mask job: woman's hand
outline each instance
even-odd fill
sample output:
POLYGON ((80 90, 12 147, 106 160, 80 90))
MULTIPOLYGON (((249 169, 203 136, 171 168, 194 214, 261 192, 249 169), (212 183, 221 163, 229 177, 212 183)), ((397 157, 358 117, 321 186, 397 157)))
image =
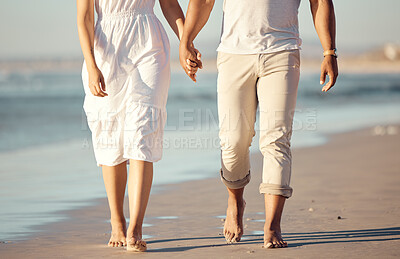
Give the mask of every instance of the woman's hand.
POLYGON ((96 64, 94 52, 94 4, 93 0, 77 0, 77 23, 80 42, 82 50, 84 56, 89 78, 89 87, 91 92, 94 96, 103 97, 107 96, 107 93, 105 93, 105 82, 104 78, 101 72, 98 68, 96 64))
POLYGON ((88 69, 89 79, 89 86, 91 93, 95 96, 100 97, 104 97, 109 95, 104 91, 106 91, 106 87, 104 78, 100 70, 96 67, 88 69))

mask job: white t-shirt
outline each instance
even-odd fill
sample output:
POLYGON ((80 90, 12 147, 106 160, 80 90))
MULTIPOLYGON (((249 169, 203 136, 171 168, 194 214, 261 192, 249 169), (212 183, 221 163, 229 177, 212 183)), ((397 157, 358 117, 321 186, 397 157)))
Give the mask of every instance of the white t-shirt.
POLYGON ((223 12, 224 11, 221 40, 217 51, 236 54, 247 54, 270 53, 285 50, 300 49, 301 41, 299 37, 298 22, 298 9, 301 0, 224 0, 223 12))

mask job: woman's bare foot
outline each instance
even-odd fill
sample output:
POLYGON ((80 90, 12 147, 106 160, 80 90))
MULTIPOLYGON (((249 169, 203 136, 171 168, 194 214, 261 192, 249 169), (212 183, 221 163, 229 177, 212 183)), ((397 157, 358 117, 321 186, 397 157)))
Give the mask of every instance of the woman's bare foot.
POLYGON ((227 242, 230 243, 239 242, 243 234, 243 216, 246 203, 242 197, 238 199, 232 198, 231 195, 228 199, 228 205, 225 223, 224 226, 224 235, 227 242))
POLYGON ((147 243, 143 240, 142 239, 142 234, 141 229, 137 229, 137 228, 134 230, 128 229, 127 238, 127 251, 140 252, 145 252, 147 249, 147 243))
POLYGON ((111 221, 112 229, 111 237, 108 243, 108 246, 113 247, 121 247, 126 245, 126 234, 125 236, 126 230, 126 223, 124 218, 121 222, 121 220, 113 220, 111 221))
POLYGON ((138 252, 143 252, 147 251, 147 243, 143 240, 137 240, 131 239, 127 244, 127 251, 138 252))
POLYGON ((264 229, 264 248, 281 248, 286 247, 289 245, 282 239, 280 226, 274 226, 270 224, 265 224, 264 229))

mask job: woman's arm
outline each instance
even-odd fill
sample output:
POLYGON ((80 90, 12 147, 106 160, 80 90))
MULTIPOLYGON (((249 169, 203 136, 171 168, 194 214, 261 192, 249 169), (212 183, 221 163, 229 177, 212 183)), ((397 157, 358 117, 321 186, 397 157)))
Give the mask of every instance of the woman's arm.
MULTIPOLYGON (((321 42, 324 51, 336 49, 335 37, 336 33, 336 25, 334 8, 332 0, 310 0, 310 6, 313 18, 314 23, 316 30, 321 42)), ((321 90, 327 92, 335 84, 338 74, 338 70, 336 57, 330 55, 324 56, 324 60, 321 65, 321 71, 320 84, 324 84, 327 74, 329 77, 329 82, 321 90)))
POLYGON ((104 78, 101 72, 98 68, 96 64, 94 53, 94 4, 93 0, 77 0, 77 25, 81 48, 83 53, 86 64, 87 69, 89 76, 89 87, 93 95, 101 97, 107 96, 107 93, 105 93, 105 87, 104 78))
POLYGON ((181 8, 177 0, 159 0, 162 11, 166 19, 170 26, 177 36, 179 40, 181 40, 183 32, 185 18, 181 8))

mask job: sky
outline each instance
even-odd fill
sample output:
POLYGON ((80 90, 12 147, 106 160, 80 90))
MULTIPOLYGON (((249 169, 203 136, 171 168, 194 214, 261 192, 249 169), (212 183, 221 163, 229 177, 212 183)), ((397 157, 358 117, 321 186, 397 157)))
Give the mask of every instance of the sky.
MULTIPOLYGON (((80 49, 76 25, 76 0, 0 0, 0 59, 61 58, 78 58, 82 56, 80 49)), ((400 20, 397 15, 400 8, 400 0, 334 0, 337 23, 337 49, 343 53, 359 52, 378 47, 388 42, 400 44, 400 20)), ((204 57, 215 57, 221 29, 223 0, 216 0, 215 6, 208 23, 195 41, 196 47, 202 52, 204 57)), ((302 0, 299 12, 300 35, 303 40, 303 49, 308 52, 315 51, 319 46, 318 38, 313 26, 308 0, 302 0)), ((156 3, 155 11, 170 36, 172 57, 177 57, 178 42, 161 13, 158 3, 156 3)), ((187 6, 188 0, 179 0, 185 13, 187 6)))

